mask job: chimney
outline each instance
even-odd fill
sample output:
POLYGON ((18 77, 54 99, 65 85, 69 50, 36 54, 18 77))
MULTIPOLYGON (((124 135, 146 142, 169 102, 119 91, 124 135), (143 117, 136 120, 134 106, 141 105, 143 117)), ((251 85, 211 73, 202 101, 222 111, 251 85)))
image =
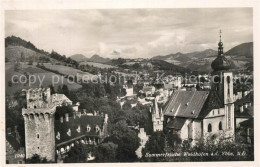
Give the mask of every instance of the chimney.
POLYGON ((60 117, 60 122, 63 123, 63 116, 60 117))
POLYGON ((247 108, 248 107, 247 103, 244 103, 244 108, 247 108))
POLYGON ((86 109, 83 109, 83 113, 85 116, 86 112, 86 109))
POLYGON ((65 115, 66 122, 69 122, 69 114, 67 112, 65 115))
POLYGON ((241 114, 244 110, 244 108, 242 104, 240 107, 240 112, 241 114))
POLYGON ((106 123, 108 123, 108 114, 105 114, 104 121, 106 123))

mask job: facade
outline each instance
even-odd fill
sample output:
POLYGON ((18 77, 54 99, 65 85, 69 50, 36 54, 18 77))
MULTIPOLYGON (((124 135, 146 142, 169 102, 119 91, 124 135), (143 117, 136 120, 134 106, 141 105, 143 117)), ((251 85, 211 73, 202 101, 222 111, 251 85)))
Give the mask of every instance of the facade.
POLYGON ((235 128, 234 102, 233 91, 233 73, 229 69, 231 64, 225 57, 223 54, 223 44, 221 41, 221 35, 220 37, 220 41, 218 44, 218 55, 216 59, 212 62, 212 70, 213 68, 212 76, 214 77, 214 81, 211 85, 211 90, 201 91, 196 91, 194 88, 189 91, 184 91, 178 90, 173 93, 165 107, 163 112, 164 116, 163 129, 168 132, 178 134, 180 139, 183 141, 185 140, 192 141, 192 145, 202 138, 210 137, 211 139, 216 138, 220 136, 224 136, 226 138, 231 138, 234 136, 235 128))
POLYGON ((32 89, 26 90, 27 108, 23 108, 22 111, 25 123, 25 139, 26 159, 31 158, 34 154, 38 154, 41 157, 45 157, 49 161, 56 161, 56 155, 58 155, 58 158, 62 158, 61 154, 66 153, 73 144, 74 142, 78 142, 82 140, 88 144, 97 144, 106 136, 107 132, 107 122, 108 118, 107 115, 91 115, 84 113, 78 112, 78 105, 72 107, 74 110, 73 114, 65 113, 64 115, 60 115, 57 119, 56 108, 57 106, 66 105, 72 105, 72 102, 64 95, 60 94, 56 94, 50 95, 50 89, 41 88, 37 89, 32 89))

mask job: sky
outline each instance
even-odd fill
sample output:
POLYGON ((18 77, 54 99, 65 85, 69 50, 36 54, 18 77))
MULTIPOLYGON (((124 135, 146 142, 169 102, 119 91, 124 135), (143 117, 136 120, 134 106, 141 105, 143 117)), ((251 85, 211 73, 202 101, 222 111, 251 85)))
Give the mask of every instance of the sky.
POLYGON ((233 47, 239 44, 253 41, 253 12, 252 8, 207 8, 201 9, 187 8, 179 9, 174 8, 170 9, 104 9, 96 10, 92 9, 84 10, 9 10, 5 12, 5 37, 12 35, 20 37, 34 44, 37 48, 45 50, 49 52, 53 50, 63 55, 70 56, 76 54, 82 54, 89 58, 95 54, 105 57, 112 58, 116 58, 120 57, 125 58, 149 58, 159 55, 165 55, 180 52, 185 53, 197 51, 202 51, 206 49, 212 49, 217 50, 217 44, 219 41, 219 30, 222 29, 222 41, 224 44, 224 52, 233 47))

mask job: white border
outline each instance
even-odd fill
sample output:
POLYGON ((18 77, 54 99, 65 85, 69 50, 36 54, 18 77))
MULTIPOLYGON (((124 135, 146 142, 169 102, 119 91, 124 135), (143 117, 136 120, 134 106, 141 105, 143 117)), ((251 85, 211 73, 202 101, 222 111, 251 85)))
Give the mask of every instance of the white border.
POLYGON ((151 167, 160 165, 167 166, 172 166, 176 167, 181 166, 206 166, 204 167, 213 166, 260 166, 260 162, 256 157, 260 157, 258 149, 260 145, 259 129, 258 128, 260 124, 259 112, 260 106, 260 96, 260 86, 259 88, 260 81, 257 72, 260 72, 260 64, 259 39, 260 35, 259 32, 260 28, 259 24, 260 18, 260 0, 186 0, 181 1, 173 0, 98 0, 58 0, 56 1, 52 0, 40 1, 32 0, 1 0, 0 9, 0 48, 0 64, 1 77, 0 86, 1 84, 0 95, 1 98, 0 103, 1 110, 0 119, 0 166, 17 166, 21 167, 30 166, 70 166, 74 165, 79 166, 137 166, 147 166, 151 167), (96 164, 92 163, 80 164, 41 164, 37 165, 29 164, 5 165, 5 99, 5 83, 4 79, 5 74, 4 43, 4 10, 26 10, 31 9, 35 10, 52 9, 106 9, 111 8, 115 9, 132 8, 232 8, 235 7, 253 7, 253 27, 254 57, 254 108, 255 114, 254 118, 255 156, 255 161, 251 162, 236 161, 230 162, 180 162, 158 163, 102 163, 96 164))

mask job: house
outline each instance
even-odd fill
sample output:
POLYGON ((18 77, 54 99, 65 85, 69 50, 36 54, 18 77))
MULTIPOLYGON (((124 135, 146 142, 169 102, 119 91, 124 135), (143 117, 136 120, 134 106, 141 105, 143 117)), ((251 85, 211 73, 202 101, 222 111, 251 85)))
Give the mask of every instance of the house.
POLYGON ((144 86, 143 88, 143 92, 147 95, 145 96, 150 96, 154 94, 155 90, 155 87, 153 86, 144 86))

